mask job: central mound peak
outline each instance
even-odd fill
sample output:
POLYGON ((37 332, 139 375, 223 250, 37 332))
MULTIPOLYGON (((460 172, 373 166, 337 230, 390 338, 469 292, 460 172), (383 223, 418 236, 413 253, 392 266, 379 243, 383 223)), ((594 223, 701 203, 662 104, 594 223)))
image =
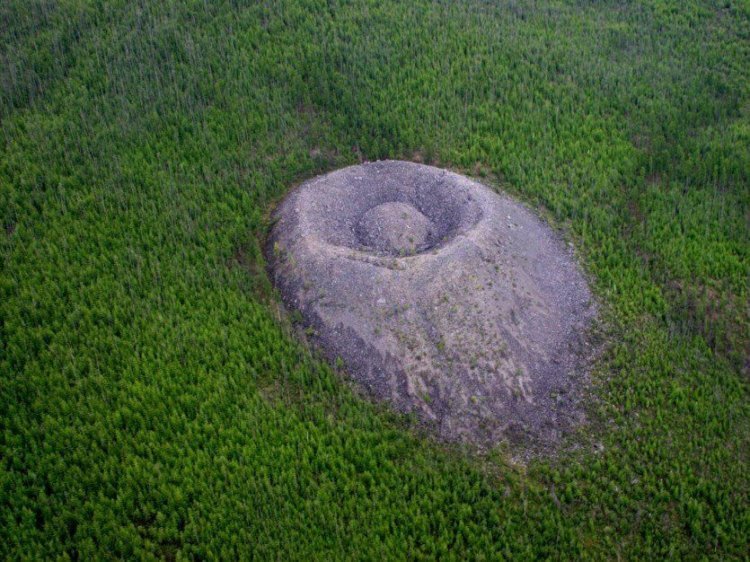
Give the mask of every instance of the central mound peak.
POLYGON ((435 227, 432 221, 411 204, 402 202, 386 202, 370 209, 364 213, 358 224, 357 233, 359 239, 364 246, 392 255, 408 255, 424 249, 429 246, 434 234, 435 227))

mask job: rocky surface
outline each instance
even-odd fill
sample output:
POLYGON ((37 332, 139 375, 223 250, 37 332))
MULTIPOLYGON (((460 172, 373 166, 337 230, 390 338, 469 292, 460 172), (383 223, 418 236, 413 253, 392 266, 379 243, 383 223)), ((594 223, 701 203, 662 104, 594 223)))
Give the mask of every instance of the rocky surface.
POLYGON ((383 161, 349 167, 313 179, 294 189, 277 209, 267 252, 272 275, 288 307, 299 311, 316 333, 315 339, 331 360, 343 359, 347 372, 377 399, 388 401, 400 411, 415 412, 445 438, 489 445, 505 440, 524 443, 555 443, 565 430, 580 419, 581 372, 586 354, 584 333, 594 313, 591 294, 570 250, 551 229, 524 206, 464 176, 433 167, 398 161, 383 161))

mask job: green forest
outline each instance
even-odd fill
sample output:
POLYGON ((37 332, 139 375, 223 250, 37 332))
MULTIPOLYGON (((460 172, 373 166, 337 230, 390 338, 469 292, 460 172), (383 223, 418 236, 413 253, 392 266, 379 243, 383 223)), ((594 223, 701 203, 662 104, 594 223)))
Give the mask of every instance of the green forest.
POLYGON ((750 6, 749 0, 216 0, 3 0, 0 11, 0 558, 11 560, 235 560, 746 560, 750 549, 750 6), (273 206, 300 181, 347 165, 386 157, 428 163, 464 173, 521 199, 574 244, 600 303, 602 353, 593 371, 588 420, 558 455, 514 464, 503 446, 482 453, 426 436, 412 419, 363 398, 338 365, 329 365, 300 338, 268 276, 263 251, 273 206))

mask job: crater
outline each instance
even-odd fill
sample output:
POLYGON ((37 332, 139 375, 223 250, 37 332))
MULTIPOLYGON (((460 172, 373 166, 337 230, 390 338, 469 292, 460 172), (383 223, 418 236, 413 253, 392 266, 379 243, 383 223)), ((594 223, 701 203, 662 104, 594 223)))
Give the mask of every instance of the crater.
POLYGON ((315 336, 313 341, 333 363, 342 360, 347 374, 376 400, 388 402, 395 410, 414 413, 441 438, 490 446, 508 440, 526 449, 552 446, 583 419, 582 396, 588 357, 586 333, 596 311, 589 288, 570 248, 540 219, 520 203, 477 182, 448 170, 401 161, 383 161, 348 167, 312 179, 293 189, 275 211, 267 251, 270 273, 287 307, 298 311, 315 336))

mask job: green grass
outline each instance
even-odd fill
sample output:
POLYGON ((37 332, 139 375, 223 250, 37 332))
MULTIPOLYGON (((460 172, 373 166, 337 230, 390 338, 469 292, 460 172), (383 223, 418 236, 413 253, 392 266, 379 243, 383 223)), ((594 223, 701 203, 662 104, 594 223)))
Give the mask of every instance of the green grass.
POLYGON ((750 4, 746 1, 449 1, 109 2, 9 0, 0 5, 0 452, 0 557, 14 559, 190 558, 325 559, 742 559, 747 556, 750 525, 748 358, 750 354, 750 4), (261 251, 269 209, 297 181, 353 162, 384 157, 420 159, 483 177, 533 205, 576 242, 603 305, 609 344, 595 376, 596 405, 578 451, 522 468, 507 465, 502 451, 484 458, 435 443, 411 431, 409 422, 363 400, 294 338, 266 275, 261 251))

